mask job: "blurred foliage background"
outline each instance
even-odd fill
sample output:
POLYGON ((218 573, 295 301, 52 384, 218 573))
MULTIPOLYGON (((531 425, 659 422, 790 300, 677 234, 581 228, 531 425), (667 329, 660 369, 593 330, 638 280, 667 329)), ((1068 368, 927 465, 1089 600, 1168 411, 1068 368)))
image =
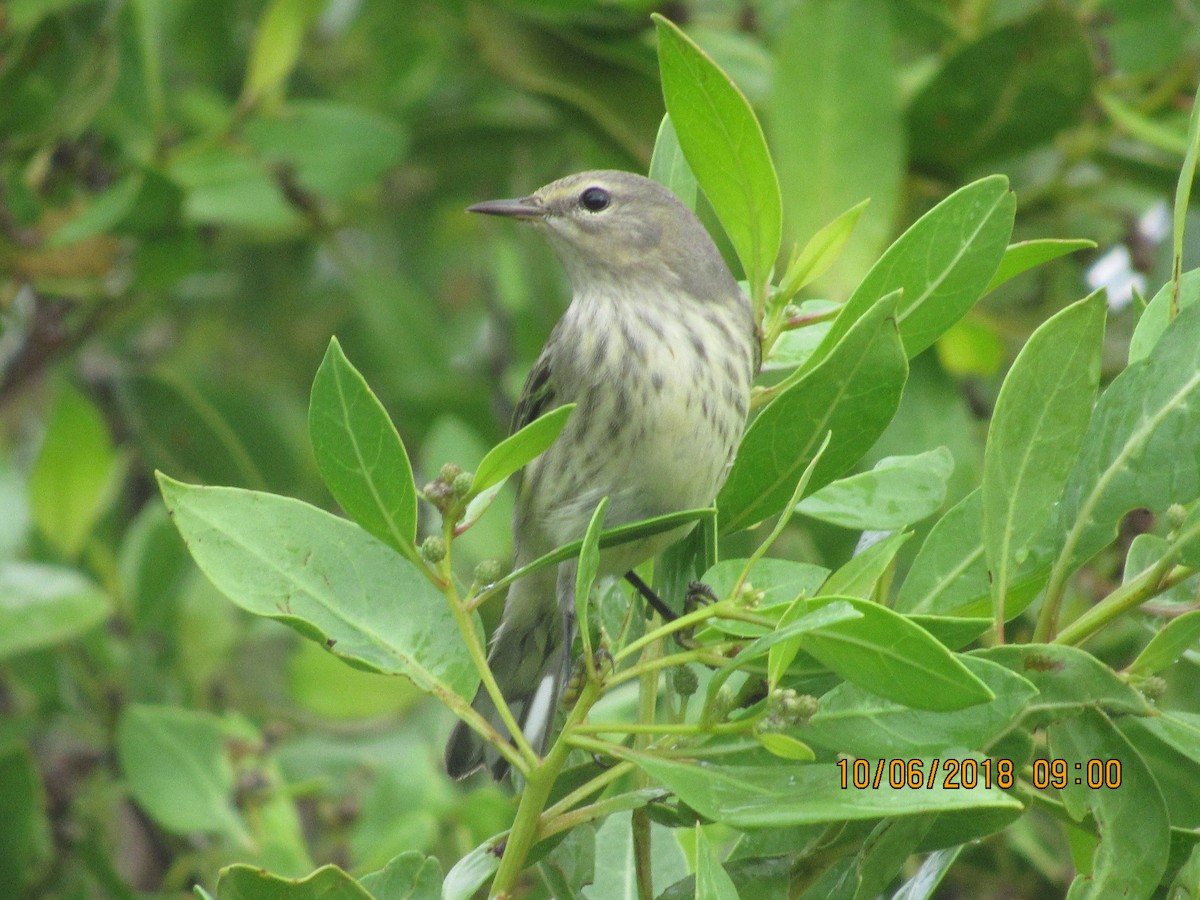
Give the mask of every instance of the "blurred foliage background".
MULTIPOLYGON (((663 111, 649 13, 657 9, 678 22, 732 76, 760 113, 781 174, 789 245, 868 196, 872 201, 843 257, 811 295, 842 301, 893 236, 957 186, 992 171, 1008 175, 1020 201, 1014 238, 1088 238, 1099 245, 1013 279, 915 362, 901 412, 867 460, 948 446, 956 462, 947 508, 978 482, 985 421, 1005 367, 1037 323, 1098 285, 1108 286, 1111 312, 1106 351, 1119 369, 1141 295, 1170 276, 1169 209, 1200 64, 1200 7, 1195 0, 696 0, 663 4, 638 0, 404 0, 10 0, 0 8, 0 796, 0 896, 171 897, 237 859, 297 876, 328 860, 363 873, 412 848, 452 861, 507 824, 513 809, 497 787, 448 783, 438 761, 449 718, 397 680, 352 671, 277 625, 246 617, 196 573, 152 486, 155 467, 183 480, 267 489, 328 507, 304 428, 309 383, 333 333, 393 415, 423 483, 449 459, 469 469, 502 434, 526 371, 568 298, 564 275, 533 235, 462 214, 471 201, 523 194, 570 171, 609 167, 644 171, 663 111)), ((1070 867, 1068 849, 1005 832, 956 868, 974 896, 1045 896, 1070 867)), ((802 519, 774 552, 816 562, 849 553, 855 534, 802 519)), ((512 552, 503 502, 462 541, 463 567, 512 552)), ((1098 584, 1120 578, 1115 554, 1087 569, 1098 584)))

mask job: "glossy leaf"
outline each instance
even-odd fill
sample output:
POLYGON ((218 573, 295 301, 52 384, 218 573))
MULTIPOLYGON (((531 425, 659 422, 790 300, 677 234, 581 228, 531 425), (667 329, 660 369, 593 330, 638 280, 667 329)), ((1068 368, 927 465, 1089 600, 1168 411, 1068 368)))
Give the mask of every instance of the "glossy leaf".
MULTIPOLYGON (((1170 306, 1174 282, 1168 281, 1152 298, 1139 318, 1130 340, 1128 361, 1130 366, 1148 356, 1170 323, 1170 306)), ((1200 302, 1200 270, 1192 270, 1183 274, 1180 283, 1179 307, 1183 309, 1200 302)))
POLYGON ((782 208, 778 181, 760 125, 743 94, 709 57, 674 24, 656 13, 654 17, 659 41, 659 61, 664 99, 684 155, 740 258, 755 298, 771 278, 781 240, 782 208))
POLYGON ((831 575, 822 588, 822 593, 868 598, 873 594, 880 580, 887 571, 900 548, 911 536, 911 532, 897 532, 874 542, 856 554, 831 575))
POLYGON ((985 290, 1000 263, 1011 235, 1016 203, 1005 176, 992 175, 960 188, 924 215, 887 249, 849 298, 809 365, 814 365, 827 356, 861 317, 884 297, 896 290, 902 291, 897 317, 905 350, 910 358, 930 345, 967 312, 985 290))
POLYGON ((952 170, 1020 152, 1041 144, 1077 120, 1090 99, 1093 74, 1092 55, 1086 35, 1077 17, 1069 11, 1052 8, 986 34, 959 49, 910 103, 907 116, 914 158, 928 166, 952 170))
POLYGON ((471 489, 473 493, 480 493, 498 484, 541 454, 553 444, 565 426, 576 404, 565 404, 548 412, 511 435, 491 449, 477 467, 471 489))
POLYGON ((723 867, 700 825, 694 827, 696 852, 695 867, 695 900, 738 900, 738 892, 732 880, 723 867))
POLYGON ((322 478, 344 510, 370 534, 412 559, 417 517, 416 490, 408 454, 387 412, 362 377, 345 356, 336 337, 332 339, 314 379, 309 408, 309 435, 322 478))
POLYGON ((1083 239, 1037 239, 1010 244, 1006 249, 999 266, 984 292, 989 293, 1016 276, 1045 263, 1080 250, 1092 249, 1097 246, 1094 241, 1083 239))
POLYGON ((910 456, 883 458, 869 471, 839 479, 807 497, 797 507, 798 512, 848 529, 885 531, 899 529, 925 518, 940 509, 945 500, 948 480, 954 469, 954 459, 946 447, 910 456))
POLYGON ((1200 305, 1191 305, 1170 325, 1149 356, 1123 371, 1100 397, 1051 526, 1057 557, 1048 592, 1060 591, 1067 575, 1114 539, 1119 521, 1129 510, 1142 507, 1161 512, 1171 503, 1188 503, 1200 495, 1200 454, 1180 452, 1180 447, 1195 446, 1191 437, 1200 432, 1200 305))
POLYGON ((1047 729, 1050 756, 1068 761, 1069 776, 1061 794, 1067 812, 1079 823, 1088 817, 1100 838, 1093 855, 1091 871, 1077 875, 1070 892, 1072 897, 1100 898, 1119 896, 1148 896, 1153 893, 1166 868, 1169 839, 1169 820, 1163 796, 1153 776, 1131 744, 1098 709, 1085 709, 1077 716, 1054 722, 1047 729), (1090 789, 1081 775, 1089 760, 1114 760, 1120 760, 1120 789, 1090 789))
POLYGON ((378 900, 436 900, 441 897, 442 875, 441 866, 437 859, 417 851, 406 851, 394 858, 382 869, 368 874, 359 879, 360 886, 378 900))
POLYGON ((234 603, 257 615, 282 621, 308 638, 321 642, 334 654, 370 670, 404 675, 425 692, 453 691, 461 696, 471 696, 478 679, 444 598, 411 563, 355 525, 294 499, 231 488, 189 486, 159 475, 164 500, 199 567, 234 603))
POLYGON ((838 258, 870 200, 862 201, 840 214, 834 220, 819 228, 790 262, 779 286, 779 294, 785 298, 791 298, 799 291, 823 275, 838 258))
POLYGON ((173 707, 136 705, 126 708, 117 727, 116 748, 130 791, 139 804, 161 827, 175 834, 185 835, 197 832, 222 834, 244 845, 250 840, 246 826, 233 801, 235 776, 225 743, 234 736, 229 727, 210 713, 173 707))
POLYGON ((1200 641, 1200 610, 1193 610, 1171 620, 1158 631, 1128 667, 1130 673, 1144 675, 1154 674, 1174 664, 1184 652, 1196 646, 1200 641))
POLYGON ((789 234, 802 241, 851 207, 870 199, 853 240, 825 282, 838 296, 851 289, 895 232, 895 218, 902 199, 906 164, 906 139, 893 49, 895 12, 888 0, 826 0, 789 4, 778 40, 779 56, 769 103, 769 126, 785 197, 789 234))
POLYGON ((683 154, 674 126, 668 114, 664 116, 660 126, 649 168, 649 177, 666 187, 686 206, 694 211, 697 207, 698 189, 696 178, 683 154))
POLYGON ((289 878, 271 873, 260 867, 236 864, 222 869, 217 888, 217 900, 278 900, 283 897, 289 900, 375 900, 374 896, 347 873, 334 865, 325 865, 303 878, 289 878))
POLYGON ((983 750, 1015 724, 1037 692, 1032 683, 1002 665, 978 657, 962 657, 962 663, 992 691, 994 699, 987 703, 951 712, 919 710, 886 700, 857 685, 841 683, 821 697, 819 710, 796 735, 821 747, 859 757, 878 758, 936 756, 949 746, 983 750))
POLYGON ((75 557, 81 552, 96 522, 113 498, 124 471, 124 463, 114 447, 106 425, 98 409, 72 386, 64 385, 59 391, 49 415, 45 436, 29 477, 29 493, 34 522, 51 545, 64 556, 75 557))
POLYGON ((1106 306, 1104 292, 1098 292, 1057 313, 1035 331, 1013 363, 997 398, 985 450, 982 489, 982 530, 995 604, 1004 604, 1012 576, 1058 501, 1090 420, 1099 379, 1106 306))
MULTIPOLYGON (((842 788, 840 770, 836 765, 760 766, 694 765, 645 754, 630 754, 630 758, 642 769, 665 785, 691 807, 708 818, 739 828, 775 828, 807 824, 924 814, 934 811, 1002 809, 1020 809, 1020 803, 996 788, 948 790, 936 784, 933 789, 917 791, 889 786, 886 767, 879 788, 842 788)), ((930 771, 931 760, 922 760, 924 772, 930 771)))
POLYGON ((819 489, 855 463, 877 439, 897 411, 907 373, 907 364, 893 318, 898 298, 893 297, 871 308, 820 365, 810 368, 768 405, 749 426, 728 478, 717 499, 723 531, 738 531, 780 511, 789 498, 797 479, 812 460, 829 431, 833 436, 812 476, 808 489, 819 489))
POLYGON ((81 636, 105 620, 112 611, 112 603, 108 595, 98 586, 73 569, 37 563, 12 561, 0 565, 0 660, 18 654, 55 645, 81 636))
POLYGON ((267 101, 276 101, 283 96, 285 82, 297 63, 307 29, 321 10, 320 4, 314 0, 273 0, 260 19, 252 48, 243 90, 242 103, 251 106, 267 101))

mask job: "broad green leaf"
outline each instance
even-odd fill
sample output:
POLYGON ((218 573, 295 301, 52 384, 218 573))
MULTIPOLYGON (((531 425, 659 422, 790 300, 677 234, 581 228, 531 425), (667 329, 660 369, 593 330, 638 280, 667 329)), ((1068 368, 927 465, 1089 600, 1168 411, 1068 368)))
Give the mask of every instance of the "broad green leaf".
POLYGON ((1192 841, 1200 843, 1200 835, 1194 830, 1200 827, 1200 718, 1195 714, 1167 711, 1152 717, 1122 717, 1112 721, 1130 742, 1150 771, 1162 792, 1173 829, 1191 829, 1192 841))
POLYGON ((970 644, 987 630, 993 624, 989 618, 958 616, 944 616, 906 613, 908 619, 928 632, 949 649, 958 650, 970 644))
MULTIPOLYGON (((1004 809, 1020 809, 1020 802, 996 788, 944 789, 939 782, 931 789, 914 790, 890 785, 889 765, 884 764, 879 787, 855 788, 848 778, 847 787, 842 787, 842 770, 836 765, 760 766, 695 765, 640 753, 629 753, 629 759, 680 797, 682 801, 705 817, 739 828, 777 828, 797 825, 925 814, 934 811, 1004 809)), ((923 773, 931 772, 932 760, 920 760, 923 773)), ((888 763, 884 760, 871 760, 872 779, 877 763, 888 763)))
POLYGON ((389 416, 358 370, 347 360, 336 337, 332 339, 313 382, 308 415, 310 439, 321 476, 345 512, 373 536, 413 559, 417 514, 416 489, 407 452, 389 416))
POLYGON ((1073 898, 1094 898, 1151 896, 1166 868, 1169 839, 1169 822, 1166 806, 1158 784, 1135 749, 1102 712, 1093 708, 1082 710, 1079 715, 1050 724, 1047 730, 1050 757, 1069 761, 1068 784, 1060 793, 1067 811, 1076 822, 1089 818, 1098 833, 1099 842, 1094 851, 1091 872, 1077 875, 1068 895, 1073 898), (1085 773, 1088 760, 1120 760, 1120 789, 1092 789, 1087 786, 1085 773))
POLYGON ((747 430, 727 480, 717 500, 724 532, 740 530, 779 512, 787 502, 799 477, 814 457, 829 431, 833 436, 811 478, 809 490, 819 489, 853 465, 873 444, 896 413, 907 374, 907 363, 893 318, 898 298, 893 296, 870 309, 818 366, 809 368, 760 413, 747 430))
POLYGON ((437 859, 417 851, 407 851, 394 858, 382 869, 368 874, 359 879, 359 885, 377 900, 440 900, 443 876, 441 866, 437 859))
POLYGON ((852 596, 867 599, 873 594, 880 580, 887 571, 900 547, 911 537, 911 532, 897 532, 873 543, 853 556, 841 567, 833 573, 822 587, 822 593, 852 596))
MULTIPOLYGON (((1128 362, 1130 366, 1149 355, 1170 322, 1170 307, 1173 288, 1173 283, 1169 280, 1154 296, 1141 314, 1130 340, 1128 362)), ((1180 295, 1179 299, 1181 310, 1200 301, 1200 268, 1183 274, 1180 283, 1180 295)))
POLYGON ((649 177, 666 187, 686 206, 694 211, 697 207, 698 189, 696 178, 683 154, 669 114, 664 116, 658 132, 649 168, 649 177))
MULTIPOLYGON (((241 864, 235 864, 222 869, 217 887, 218 900, 325 900, 378 900, 346 872, 334 865, 325 865, 303 878, 293 879, 271 873, 260 867, 241 864)), ((414 894, 410 897, 433 900, 437 895, 414 894)))
POLYGON ((866 271, 893 234, 902 198, 906 168, 906 140, 893 46, 893 6, 885 0, 824 0, 784 5, 788 12, 777 40, 778 62, 769 103, 769 127, 786 203, 788 233, 794 241, 812 235, 845 210, 869 198, 871 203, 838 265, 824 282, 832 293, 843 297, 866 271))
POLYGON ((186 222, 198 225, 232 226, 269 234, 293 232, 304 224, 300 213, 286 198, 276 177, 265 170, 263 164, 230 147, 206 143, 181 149, 170 158, 167 171, 170 178, 184 190, 183 213, 186 222))
POLYGON ((1128 668, 1129 673, 1144 675, 1154 674, 1174 664, 1184 652, 1196 646, 1200 641, 1200 610, 1194 610, 1169 621, 1150 641, 1128 668))
POLYGON ((591 593, 599 568, 600 558, 599 537, 603 527, 605 511, 608 504, 608 497, 604 496, 597 505, 584 534, 576 568, 576 579, 574 601, 574 611, 580 634, 584 658, 590 660, 592 653, 591 635, 588 626, 589 617, 588 612, 591 593))
POLYGON ((945 501, 947 482, 954 469, 954 460, 947 447, 940 448, 911 456, 883 458, 869 471, 839 479, 807 497, 797 507, 797 511, 814 518, 854 530, 895 530, 921 520, 937 511, 945 501))
POLYGON ((837 218, 820 228, 790 262, 777 290, 783 298, 789 299, 806 286, 824 274, 837 259, 869 202, 869 197, 843 212, 837 218))
POLYGON ((675 25, 656 13, 654 17, 659 41, 659 63, 664 99, 684 155, 741 260, 754 299, 759 299, 771 277, 781 241, 782 213, 779 185, 762 130, 748 102, 726 74, 675 25))
MULTIPOLYGON (((588 900, 633 900, 639 896, 636 878, 635 852, 630 812, 619 812, 606 818, 597 830, 595 840, 595 871, 601 875, 583 890, 582 896, 588 900)), ((652 879, 655 885, 672 884, 687 874, 687 863, 677 839, 672 831, 656 823, 651 823, 651 843, 654 849, 651 861, 652 879)))
MULTIPOLYGON (((755 599, 755 610, 764 611, 771 607, 789 604, 800 597, 813 597, 829 575, 829 570, 814 564, 773 557, 764 557, 755 561, 748 574, 745 585, 762 594, 755 599)), ((747 563, 747 559, 727 559, 719 562, 704 573, 700 580, 707 585, 722 599, 729 598, 735 585, 747 563)))
MULTIPOLYGON (((567 27, 545 27, 540 21, 554 6, 542 3, 533 15, 521 15, 517 9, 495 4, 470 4, 465 13, 472 52, 481 64, 525 90, 544 95, 572 107, 610 136, 632 159, 649 160, 652 150, 651 142, 664 110, 650 52, 637 36, 627 31, 628 20, 617 30, 628 33, 628 37, 613 31, 606 40, 596 41, 578 30, 581 23, 573 16, 567 27)), ((545 123, 542 112, 535 110, 531 123, 545 123)), ((584 16, 593 16, 599 8, 589 2, 584 16)), ((515 108, 503 114, 509 122, 515 108)))
POLYGON ((901 872, 912 855, 919 851, 921 843, 933 826, 936 816, 886 818, 876 824, 855 849, 827 869, 808 891, 810 896, 841 900, 884 897, 888 886, 901 872))
POLYGON ((705 833, 698 823, 694 829, 696 853, 695 864, 695 900, 738 900, 738 892, 731 878, 722 866, 705 833))
POLYGON ((1183 310, 1165 332, 1149 356, 1123 371, 1104 392, 1097 404, 1050 529, 1058 552, 1047 595, 1058 596, 1068 575, 1114 539, 1120 519, 1131 509, 1142 507, 1161 512, 1172 503, 1189 503, 1200 494, 1200 453, 1179 451, 1181 447, 1195 447, 1194 436, 1200 432, 1200 303, 1183 310))
POLYGON ((967 845, 959 844, 954 846, 934 852, 925 857, 916 870, 891 896, 891 900, 932 900, 938 887, 967 845))
POLYGON ((476 470, 471 490, 473 494, 482 492, 498 484, 541 454, 553 444, 563 430, 575 404, 566 404, 556 408, 533 421, 492 448, 480 463, 476 470))
POLYGON ((802 762, 810 762, 815 760, 815 755, 812 749, 805 743, 789 735, 778 733, 757 733, 756 738, 763 747, 774 756, 783 759, 802 762))
POLYGON ((499 867, 504 844, 509 832, 505 832, 489 839, 460 858, 448 871, 442 885, 442 900, 470 900, 478 890, 496 871, 499 867))
POLYGON ((1037 693, 1036 688, 1026 679, 1003 666, 978 657, 962 657, 962 663, 992 691, 994 699, 987 703, 951 712, 918 710, 886 700, 854 684, 842 683, 821 697, 819 710, 805 726, 791 733, 824 748, 860 757, 879 758, 932 756, 952 747, 986 750, 991 742, 1005 734, 1016 722, 1037 693))
POLYGON ((285 83, 298 62, 306 32, 321 10, 319 0, 273 0, 259 20, 252 48, 241 99, 242 105, 247 107, 277 102, 284 94, 285 83))
POLYGON ((1087 239, 1036 239, 1012 244, 1006 248, 998 269, 985 289, 984 293, 989 293, 1011 279, 1024 272, 1050 261, 1080 250, 1091 249, 1097 246, 1095 242, 1087 239))
MULTIPOLYGON (((827 334, 832 324, 831 320, 824 319, 804 326, 783 331, 770 349, 769 354, 763 362, 762 371, 767 372, 794 369, 804 364, 816 349, 827 334)), ((799 306, 799 317, 822 316, 840 308, 840 304, 828 300, 814 299, 802 301, 799 306)))
POLYGON ((968 311, 985 290, 1000 263, 1011 235, 1016 203, 1005 176, 992 175, 960 188, 920 218, 889 247, 855 290, 808 365, 813 366, 829 355, 856 322, 884 296, 898 290, 902 291, 897 317, 905 351, 910 358, 929 346, 968 311))
POLYGON ((292 102, 272 115, 255 117, 246 122, 241 133, 243 140, 268 167, 287 166, 301 188, 339 202, 351 199, 355 192, 374 185, 393 167, 402 161, 407 151, 407 135, 396 121, 364 108, 338 102, 307 100, 292 102))
POLYGON ((843 600, 861 614, 861 618, 836 623, 806 634, 801 638, 801 647, 842 678, 881 696, 917 709, 946 711, 963 709, 994 700, 991 690, 942 644, 907 618, 876 603, 852 597, 823 597, 812 601, 800 601, 811 606, 843 600))
POLYGON ((1092 55, 1087 37, 1077 17, 1069 11, 1051 7, 1014 24, 990 31, 962 48, 943 65, 908 106, 908 125, 913 157, 928 166, 956 170, 1037 147, 1076 121, 1090 99, 1093 75, 1092 55))
POLYGON ((425 692, 453 691, 463 697, 472 695, 478 679, 444 598, 413 564, 352 523, 294 499, 233 488, 189 486, 158 475, 164 499, 198 566, 223 593, 248 612, 285 622, 305 636, 323 643, 334 654, 370 670, 404 675, 425 692))
POLYGON ((949 615, 986 614, 988 609, 989 581, 982 537, 982 498, 980 490, 976 488, 941 517, 927 536, 911 566, 895 602, 895 610, 906 613, 927 613, 949 615))
POLYGON ((114 498, 125 468, 122 457, 118 455, 99 410, 75 388, 64 384, 57 394, 49 414, 45 436, 29 477, 29 493, 34 522, 51 545, 65 556, 74 558, 82 551, 96 522, 114 498))
POLYGON ((1040 694, 1030 703, 1026 724, 1032 726, 1075 714, 1087 708, 1099 707, 1110 712, 1151 715, 1152 709, 1135 689, 1122 680, 1108 667, 1086 652, 1070 646, 1051 644, 1007 645, 972 651, 971 655, 1003 665, 1031 682, 1040 694))
MULTIPOLYGON (((843 621, 861 618, 862 614, 846 603, 834 602, 814 609, 804 599, 798 599, 783 613, 775 630, 750 644, 735 657, 736 665, 743 665, 768 653, 768 685, 774 690, 795 659, 802 645, 800 635, 821 627, 843 621)), ((716 694, 710 681, 709 697, 716 694)))
MULTIPOLYGON (((172 707, 134 704, 126 708, 117 726, 116 749, 126 783, 139 805, 159 825, 171 833, 185 835, 197 832, 221 834, 247 847, 251 838, 234 803, 235 774, 226 743, 239 733, 229 724, 204 711, 172 707)), ((241 737, 254 741, 253 733, 241 737)))
POLYGON ((264 488, 266 484, 265 478, 243 437, 208 395, 191 382, 170 372, 162 371, 123 379, 117 388, 123 411, 136 433, 140 451, 153 467, 174 472, 181 477, 202 482, 264 488))
POLYGON ((73 569, 37 563, 13 561, 0 565, 0 660, 35 649, 49 647, 79 637, 106 619, 112 611, 112 604, 108 595, 98 586, 73 569))
POLYGON ((1047 522, 1059 498, 1091 417, 1099 380, 1106 307, 1104 292, 1097 292, 1054 315, 1035 331, 1015 360, 1001 388, 992 419, 985 452, 982 488, 982 527, 995 607, 1002 609, 1007 605, 1007 592, 1016 567, 1023 562, 1031 544, 1047 522))

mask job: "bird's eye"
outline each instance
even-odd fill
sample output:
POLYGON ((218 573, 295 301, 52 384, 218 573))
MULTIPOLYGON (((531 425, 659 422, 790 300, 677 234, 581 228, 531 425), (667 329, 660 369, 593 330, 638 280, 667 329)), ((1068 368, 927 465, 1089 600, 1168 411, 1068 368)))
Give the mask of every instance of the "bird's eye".
POLYGON ((583 207, 589 211, 595 213, 602 211, 609 206, 611 198, 609 192, 600 187, 590 187, 584 191, 580 196, 580 202, 583 207))

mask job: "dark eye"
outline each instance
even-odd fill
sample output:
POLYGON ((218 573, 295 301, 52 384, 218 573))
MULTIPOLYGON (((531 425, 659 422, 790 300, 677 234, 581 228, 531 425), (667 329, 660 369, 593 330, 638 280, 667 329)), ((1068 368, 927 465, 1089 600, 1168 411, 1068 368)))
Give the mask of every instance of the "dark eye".
POLYGON ((602 211, 610 205, 610 194, 604 189, 600 187, 590 187, 584 191, 580 196, 580 202, 583 207, 589 211, 594 213, 602 211))

